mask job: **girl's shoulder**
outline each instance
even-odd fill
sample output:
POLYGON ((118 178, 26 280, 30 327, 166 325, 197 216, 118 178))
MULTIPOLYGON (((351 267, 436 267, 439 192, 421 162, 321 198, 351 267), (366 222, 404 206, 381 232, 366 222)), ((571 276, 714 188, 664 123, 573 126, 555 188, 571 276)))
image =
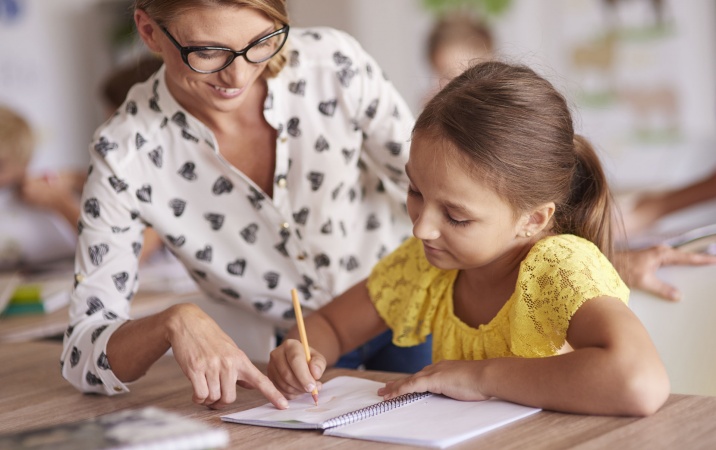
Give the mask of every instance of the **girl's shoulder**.
POLYGON ((588 240, 578 236, 569 234, 560 234, 546 237, 535 243, 523 262, 532 263, 543 262, 553 264, 571 264, 586 260, 597 260, 609 263, 606 257, 595 244, 588 240))
POLYGON ((535 244, 521 264, 519 284, 525 289, 529 287, 539 290, 549 286, 558 287, 570 286, 575 290, 584 294, 598 291, 625 300, 628 296, 628 289, 610 261, 599 249, 595 244, 581 237, 566 234, 546 237, 535 244))

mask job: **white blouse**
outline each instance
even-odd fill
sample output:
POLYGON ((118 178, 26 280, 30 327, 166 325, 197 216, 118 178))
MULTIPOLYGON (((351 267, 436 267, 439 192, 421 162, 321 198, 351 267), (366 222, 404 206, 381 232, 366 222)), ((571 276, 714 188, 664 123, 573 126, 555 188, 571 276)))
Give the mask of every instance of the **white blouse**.
POLYGON ((407 180, 404 171, 414 117, 401 97, 376 64, 352 37, 331 28, 292 29, 287 45, 289 62, 276 78, 269 79, 264 114, 267 122, 277 130, 275 178, 271 198, 222 157, 214 133, 175 102, 166 87, 163 68, 146 82, 133 87, 119 111, 96 131, 90 150, 90 172, 83 194, 75 272, 76 281, 61 360, 63 376, 82 391, 112 394, 129 391, 114 375, 104 354, 109 336, 129 317, 129 304, 138 287, 138 263, 144 227, 152 226, 187 269, 203 292, 215 300, 231 303, 283 329, 292 326, 294 319, 290 290, 296 288, 307 313, 318 308, 369 274, 374 264, 411 234, 404 202, 407 180))

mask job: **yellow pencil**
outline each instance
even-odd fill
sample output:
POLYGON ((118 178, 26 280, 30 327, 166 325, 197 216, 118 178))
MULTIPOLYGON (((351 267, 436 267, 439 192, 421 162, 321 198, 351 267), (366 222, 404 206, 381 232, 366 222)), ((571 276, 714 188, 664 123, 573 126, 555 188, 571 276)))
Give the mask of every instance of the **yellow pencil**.
MULTIPOLYGON (((300 337, 300 339, 305 351, 307 363, 311 361, 310 351, 303 319, 301 307, 296 289, 292 289, 291 292, 292 300, 295 314, 300 337)), ((313 388, 312 395, 315 405, 318 406, 318 392, 317 388, 313 388)))

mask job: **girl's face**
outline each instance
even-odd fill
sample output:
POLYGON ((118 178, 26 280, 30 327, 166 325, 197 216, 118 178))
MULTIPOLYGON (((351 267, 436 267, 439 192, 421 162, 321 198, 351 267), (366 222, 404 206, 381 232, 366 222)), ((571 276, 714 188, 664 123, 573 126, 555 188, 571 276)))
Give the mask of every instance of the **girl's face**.
MULTIPOLYGON (((218 72, 210 74, 196 73, 183 62, 180 52, 154 21, 146 21, 153 24, 151 38, 147 44, 151 49, 161 54, 166 66, 166 76, 168 87, 176 99, 191 112, 230 112, 236 110, 246 99, 250 90, 263 73, 268 61, 257 64, 249 63, 241 56, 235 58, 231 65, 218 72)), ((207 7, 195 9, 166 25, 167 30, 181 46, 213 46, 229 48, 238 51, 260 38, 274 32, 276 28, 273 21, 261 12, 247 7, 207 7)))
POLYGON ((444 141, 416 133, 413 139, 409 159, 406 168, 410 181, 407 203, 408 211, 413 223, 413 235, 423 242, 426 257, 432 265, 445 270, 457 269, 464 270, 480 268, 519 252, 524 248, 525 240, 517 237, 524 233, 520 228, 525 222, 524 217, 516 217, 513 208, 507 203, 489 186, 479 181, 468 169, 466 160, 458 157, 457 151, 444 141))

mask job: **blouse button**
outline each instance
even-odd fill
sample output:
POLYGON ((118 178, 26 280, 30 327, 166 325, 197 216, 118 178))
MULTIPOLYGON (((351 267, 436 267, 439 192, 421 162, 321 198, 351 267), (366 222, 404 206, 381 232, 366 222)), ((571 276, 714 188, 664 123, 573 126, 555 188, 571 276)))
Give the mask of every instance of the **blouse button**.
POLYGON ((284 230, 288 229, 290 226, 288 222, 285 222, 281 224, 281 228, 284 230))
POLYGON ((120 387, 119 386, 115 386, 114 389, 115 392, 121 392, 123 389, 120 387))
POLYGON ((280 142, 283 143, 287 142, 288 138, 287 140, 287 137, 283 136, 285 137, 281 137, 280 140, 280 142))
POLYGON ((281 188, 285 188, 287 184, 286 178, 284 177, 280 177, 277 182, 278 186, 281 188))
POLYGON ((307 257, 307 253, 305 252, 301 252, 297 257, 298 260, 305 260, 307 257))

